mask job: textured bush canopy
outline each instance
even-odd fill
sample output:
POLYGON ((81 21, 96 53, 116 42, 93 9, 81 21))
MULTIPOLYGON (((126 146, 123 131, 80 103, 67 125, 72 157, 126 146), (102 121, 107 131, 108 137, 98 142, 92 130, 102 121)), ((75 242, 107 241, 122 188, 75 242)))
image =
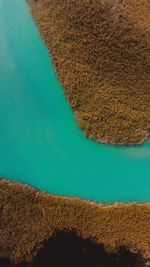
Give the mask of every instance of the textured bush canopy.
MULTIPOLYGON (((36 255, 40 248, 42 248, 46 241, 53 239, 54 235, 58 230, 62 232, 66 231, 75 232, 77 236, 71 236, 72 240, 80 244, 84 244, 92 247, 91 243, 85 241, 93 240, 91 241, 96 244, 98 250, 102 251, 102 245, 107 253, 113 252, 117 253, 120 247, 126 247, 127 251, 133 253, 140 253, 143 259, 150 259, 150 248, 149 244, 150 240, 150 203, 141 204, 135 203, 105 205, 81 200, 77 198, 62 197, 41 193, 27 186, 16 183, 11 183, 5 180, 0 180, 0 252, 2 250, 7 252, 12 261, 16 263, 32 257, 36 255)), ((61 235, 56 237, 55 241, 59 240, 63 242, 61 235)), ((68 240, 67 234, 64 239, 68 240)))
POLYGON ((50 53, 56 73, 63 88, 66 96, 73 110, 75 118, 79 126, 88 137, 99 142, 118 144, 134 144, 141 143, 148 138, 150 131, 150 0, 64 0, 60 1, 52 0, 28 0, 31 8, 31 12, 50 53))
MULTIPOLYGON (((58 231, 48 240, 44 244, 43 248, 39 251, 35 257, 31 259, 30 263, 25 262, 17 265, 17 267, 50 267, 48 266, 55 267, 115 267, 144 267, 144 262, 139 254, 134 254, 130 252, 125 248, 121 248, 115 253, 107 253, 102 245, 95 244, 95 243, 88 239, 88 240, 77 236, 75 232, 71 231, 70 232, 62 231, 58 231)), ((11 267, 15 266, 7 259, 0 259, 0 267, 11 267)))

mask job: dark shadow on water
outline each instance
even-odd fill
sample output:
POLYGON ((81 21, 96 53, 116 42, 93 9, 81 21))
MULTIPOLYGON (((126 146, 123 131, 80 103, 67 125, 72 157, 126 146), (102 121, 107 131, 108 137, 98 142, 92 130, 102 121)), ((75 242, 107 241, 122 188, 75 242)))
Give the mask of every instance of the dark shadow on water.
MULTIPOLYGON (((79 237, 73 232, 57 232, 54 236, 45 243, 43 249, 40 250, 30 265, 25 263, 17 265, 17 267, 29 267, 27 266, 34 267, 143 267, 142 259, 139 255, 130 253, 126 248, 121 247, 119 252, 113 254, 109 254, 104 250, 103 246, 93 243, 92 241, 83 239, 79 237)), ((6 260, 0 260, 0 267, 15 267, 11 264, 6 260)))

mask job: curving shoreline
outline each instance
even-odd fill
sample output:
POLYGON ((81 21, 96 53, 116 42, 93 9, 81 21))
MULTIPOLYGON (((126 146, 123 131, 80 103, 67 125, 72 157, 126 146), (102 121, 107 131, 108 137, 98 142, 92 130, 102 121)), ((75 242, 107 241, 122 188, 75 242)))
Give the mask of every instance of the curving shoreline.
POLYGON ((121 145, 125 144, 129 145, 140 144, 149 139, 150 119, 150 58, 149 60, 150 46, 149 36, 150 30, 150 6, 148 0, 131 0, 115 1, 111 0, 99 1, 92 0, 84 1, 79 0, 75 1, 33 0, 28 0, 31 12, 50 54, 58 78, 64 90, 65 95, 71 106, 78 125, 83 131, 86 136, 98 142, 117 144, 121 145))
POLYGON ((16 263, 35 255, 43 245, 45 241, 51 238, 56 231, 61 231, 66 230, 71 231, 75 231, 78 236, 84 239, 91 239, 98 244, 104 245, 105 249, 110 252, 116 251, 120 247, 125 246, 130 252, 139 253, 139 251, 144 259, 150 259, 150 249, 149 245, 150 237, 150 203, 115 203, 111 205, 103 204, 99 204, 70 197, 62 197, 39 192, 28 186, 18 183, 13 183, 3 179, 0 179, 0 251, 9 252, 9 257, 16 263))
MULTIPOLYGON (((74 238, 80 240, 83 245, 82 250, 85 243, 90 240, 89 246, 98 246, 103 248, 108 257, 113 254, 117 257, 120 253, 122 247, 126 249, 125 258, 128 263, 128 251, 134 257, 141 258, 136 266, 132 263, 130 267, 142 267, 150 265, 150 250, 149 246, 150 236, 150 203, 115 203, 109 204, 97 203, 73 197, 66 197, 48 194, 36 190, 26 185, 19 183, 11 182, 0 177, 0 266, 4 267, 11 259, 12 263, 11 266, 25 267, 29 266, 34 267, 43 266, 45 258, 40 261, 41 265, 36 265, 32 266, 32 261, 36 258, 38 263, 37 255, 44 249, 45 243, 52 243, 54 237, 57 232, 61 231, 63 242, 66 237, 67 231, 75 233, 74 238), (21 265, 16 264, 21 261, 21 265)), ((41 176, 39 168, 34 174, 40 177, 53 177, 53 172, 49 173, 44 165, 41 176)), ((6 154, 6 169, 9 165, 9 172, 12 176, 11 165, 12 152, 6 154), (9 162, 8 156, 10 154, 10 165, 9 162)), ((32 166, 31 173, 38 162, 42 163, 41 161, 37 161, 35 156, 35 165, 32 166)), ((83 179, 85 186, 87 186, 87 177, 85 174, 83 179)), ((25 162, 25 166, 27 169, 28 163, 24 157, 21 162, 25 162)), ((93 136, 85 131, 85 134, 93 139, 93 136)), ((72 99, 73 109, 77 102, 72 99)), ((46 189, 46 180, 43 179, 43 184, 46 189)), ((136 172, 131 172, 128 178, 134 173, 137 179, 136 172)), ((102 142, 108 142, 107 138, 103 138, 102 142)), ((31 175, 34 181, 39 179, 31 175)), ((56 0, 57 4, 65 1, 56 0)), ((40 0, 33 1, 40 4, 40 0)), ((59 253, 54 257, 59 258, 59 253)), ((133 187, 138 184, 137 180, 133 187)), ((143 165, 141 170, 147 165, 143 165)), ((140 173, 138 177, 143 177, 140 173)), ((145 191, 145 196, 149 191, 145 191)), ((89 179, 92 177, 90 172, 89 179)), ((148 94, 146 92, 146 100, 148 94)), ((105 174, 104 178, 107 181, 105 174)), ((90 186, 87 187, 88 191, 90 186)))

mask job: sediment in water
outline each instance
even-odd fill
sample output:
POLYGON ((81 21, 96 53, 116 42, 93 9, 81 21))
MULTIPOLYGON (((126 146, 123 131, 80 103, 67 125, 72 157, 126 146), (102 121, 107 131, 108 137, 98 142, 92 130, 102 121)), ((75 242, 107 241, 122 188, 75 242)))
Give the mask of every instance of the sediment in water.
POLYGON ((117 203, 110 205, 106 205, 82 200, 78 198, 73 198, 50 195, 45 193, 39 192, 30 187, 18 183, 14 183, 1 179, 0 182, 0 253, 3 257, 8 256, 15 263, 25 260, 30 261, 38 252, 43 246, 45 242, 51 239, 56 232, 73 232, 80 238, 87 240, 91 240, 96 244, 104 247, 104 250, 108 253, 117 253, 120 247, 124 247, 131 253, 138 253, 146 260, 150 259, 150 203, 131 203, 121 204, 117 203))
POLYGON ((79 126, 88 137, 98 142, 118 144, 136 144, 144 142, 148 138, 150 131, 150 0, 85 0, 62 0, 58 1, 54 0, 27 0, 31 8, 31 12, 50 53, 56 73, 63 88, 66 96, 73 110, 75 118, 79 126))

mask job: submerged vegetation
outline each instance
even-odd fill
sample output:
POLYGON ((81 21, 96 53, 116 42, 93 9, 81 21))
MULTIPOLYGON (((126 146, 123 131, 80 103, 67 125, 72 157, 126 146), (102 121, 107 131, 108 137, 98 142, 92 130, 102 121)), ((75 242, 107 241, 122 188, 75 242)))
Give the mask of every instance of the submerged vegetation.
POLYGON ((99 142, 118 144, 135 144, 144 142, 149 137, 150 121, 150 39, 150 4, 149 0, 106 0, 100 1, 92 0, 75 0, 71 1, 65 0, 61 1, 51 0, 28 0, 30 5, 32 14, 50 53, 56 73, 63 88, 66 96, 74 112, 74 115, 79 126, 84 132, 86 136, 99 142))
MULTIPOLYGON (((103 264, 110 259, 116 263, 115 267, 117 266, 116 257, 122 257, 118 259, 120 262, 125 252, 127 256, 126 260, 131 256, 131 262, 138 258, 138 262, 142 259, 146 261, 150 258, 150 203, 141 204, 134 203, 105 205, 86 201, 77 198, 61 197, 39 192, 27 186, 21 184, 8 182, 2 179, 0 181, 0 256, 3 261, 6 256, 10 258, 12 262, 17 263, 21 262, 25 260, 30 263, 35 262, 38 255, 42 256, 53 243, 57 242, 56 246, 59 246, 58 239, 64 248, 63 241, 70 239, 74 242, 78 242, 79 246, 79 255, 83 244, 84 251, 89 249, 89 253, 94 253, 98 250, 104 258, 103 264), (116 256, 112 255, 106 257, 107 253, 116 253, 116 256), (137 253, 137 257, 134 257, 134 253, 137 253), (66 234, 74 232, 72 234, 66 234), (93 252, 90 252, 92 248, 93 252)), ((131 265, 124 265, 127 267, 131 265)))

